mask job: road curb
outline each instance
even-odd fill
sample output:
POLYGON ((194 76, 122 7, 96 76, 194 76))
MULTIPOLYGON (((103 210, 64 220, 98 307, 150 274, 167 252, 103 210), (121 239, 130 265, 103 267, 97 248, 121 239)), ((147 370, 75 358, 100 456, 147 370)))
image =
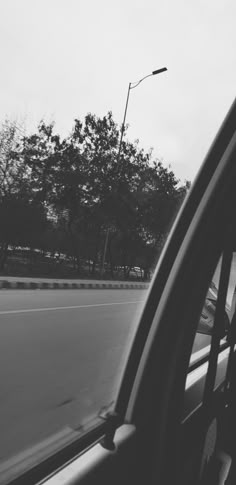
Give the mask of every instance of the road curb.
POLYGON ((139 283, 117 282, 107 282, 86 283, 56 282, 50 282, 42 281, 38 282, 30 281, 31 282, 23 281, 16 281, 0 280, 0 289, 62 289, 122 289, 147 289, 150 285, 147 283, 139 283))

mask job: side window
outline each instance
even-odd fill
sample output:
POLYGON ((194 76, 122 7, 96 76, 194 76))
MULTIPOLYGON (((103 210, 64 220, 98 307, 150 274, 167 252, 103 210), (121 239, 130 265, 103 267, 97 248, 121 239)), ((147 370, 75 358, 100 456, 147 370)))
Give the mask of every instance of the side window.
MULTIPOLYGON (((208 289, 202 310, 195 337, 190 360, 190 367, 209 353, 211 341, 211 335, 214 324, 216 306, 218 295, 220 274, 222 263, 222 258, 220 258, 208 289)), ((227 332, 235 309, 236 299, 235 301, 236 292, 235 294, 236 278, 236 253, 233 253, 232 261, 229 280, 225 305, 225 315, 222 328, 224 329, 221 342, 221 345, 225 344, 227 332)))
POLYGON ((211 334, 214 323, 216 305, 218 294, 220 274, 221 269, 222 265, 222 258, 220 258, 208 289, 202 310, 198 325, 197 330, 194 341, 190 361, 190 368, 198 362, 202 361, 205 356, 209 354, 211 342, 211 334))
MULTIPOLYGON (((208 289, 197 328, 189 364, 189 371, 187 376, 185 388, 186 392, 185 401, 185 410, 184 414, 188 415, 193 405, 198 406, 201 402, 203 396, 205 380, 208 368, 208 363, 211 346, 213 325, 214 326, 216 306, 219 294, 219 284, 222 265, 222 256, 219 261, 208 289)), ((225 305, 225 310, 224 321, 222 327, 222 337, 220 343, 220 352, 218 358, 218 367, 217 374, 222 381, 225 375, 228 355, 229 350, 227 340, 227 333, 234 313, 236 300, 235 285, 236 287, 236 253, 233 253, 225 305)))

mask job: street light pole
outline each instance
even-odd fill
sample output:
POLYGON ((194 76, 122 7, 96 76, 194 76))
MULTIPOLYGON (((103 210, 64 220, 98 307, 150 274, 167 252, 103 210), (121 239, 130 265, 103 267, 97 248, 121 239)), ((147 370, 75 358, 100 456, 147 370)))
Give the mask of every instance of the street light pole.
POLYGON ((127 96, 125 108, 123 122, 121 126, 121 134, 120 138, 118 154, 117 158, 117 162, 119 162, 121 150, 123 138, 123 136, 125 128, 125 124, 126 116, 128 105, 129 97, 132 83, 130 82, 128 87, 128 91, 127 96))
POLYGON ((167 71, 167 68, 165 67, 154 71, 150 74, 144 77, 138 81, 137 82, 129 83, 128 90, 125 107, 123 122, 121 126, 121 133, 119 145, 117 160, 117 163, 119 163, 122 145, 123 137, 125 129, 125 124, 127 111, 128 105, 129 100, 130 90, 136 88, 141 82, 147 78, 161 73, 167 71))
MULTIPOLYGON (((136 82, 129 82, 128 90, 127 95, 124 114, 122 126, 121 124, 121 132, 119 146, 117 158, 117 165, 119 162, 121 153, 123 137, 125 129, 125 124, 128 105, 129 100, 130 90, 136 88, 141 82, 147 78, 161 73, 167 71, 166 67, 155 70, 151 74, 147 75, 138 81, 136 82)), ((107 247, 108 243, 109 229, 107 229, 105 242, 104 249, 102 264, 101 271, 101 278, 105 270, 104 269, 105 262, 107 247)))

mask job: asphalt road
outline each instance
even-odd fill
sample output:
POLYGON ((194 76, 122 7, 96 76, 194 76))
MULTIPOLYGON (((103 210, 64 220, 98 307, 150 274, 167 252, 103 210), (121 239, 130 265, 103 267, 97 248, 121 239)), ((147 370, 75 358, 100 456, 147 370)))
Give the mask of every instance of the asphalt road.
MULTIPOLYGON (((109 404, 115 397, 128 349, 136 328, 136 323, 145 299, 146 290, 9 290, 0 292, 0 462, 63 430, 76 429, 96 415, 101 408, 109 404)), ((201 336, 195 350, 204 345, 204 336, 201 336)))

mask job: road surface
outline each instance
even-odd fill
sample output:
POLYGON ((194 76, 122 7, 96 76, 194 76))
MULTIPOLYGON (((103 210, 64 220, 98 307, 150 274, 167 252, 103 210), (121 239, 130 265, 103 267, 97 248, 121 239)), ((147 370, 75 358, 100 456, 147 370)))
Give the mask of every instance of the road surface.
MULTIPOLYGON (((102 406, 108 405, 115 397, 128 349, 136 328, 138 319, 146 294, 145 290, 2 290, 0 296, 0 463, 23 450, 28 449, 35 444, 64 429, 75 429, 96 415, 102 406)), ((204 338, 199 343, 204 346, 204 338)))

